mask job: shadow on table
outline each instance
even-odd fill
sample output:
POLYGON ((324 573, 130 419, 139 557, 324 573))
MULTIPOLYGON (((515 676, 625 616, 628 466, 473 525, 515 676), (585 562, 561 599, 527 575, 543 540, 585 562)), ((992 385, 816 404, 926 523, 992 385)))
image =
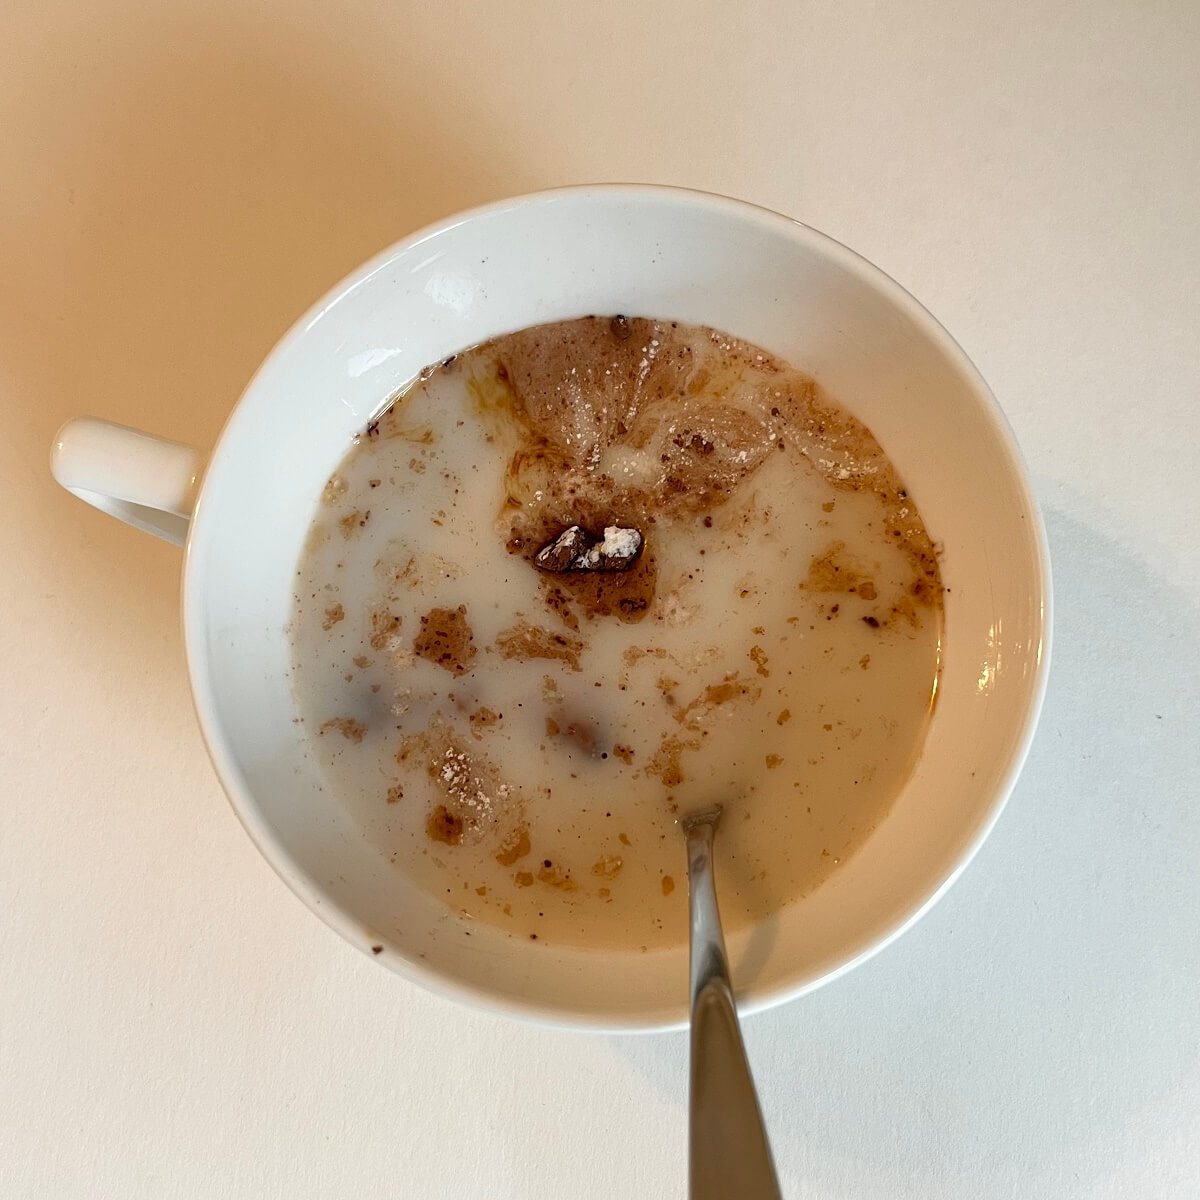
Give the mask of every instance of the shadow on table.
POLYGON ((498 158, 487 114, 460 112, 446 92, 445 58, 417 45, 386 82, 370 76, 350 37, 336 39, 253 15, 208 21, 167 7, 102 41, 81 14, 75 46, 67 38, 46 54, 44 77, 35 79, 23 101, 54 137, 38 148, 36 203, 17 203, 0 231, 0 260, 6 264, 0 311, 0 405, 11 488, 21 497, 46 595, 71 591, 70 619, 84 623, 95 657, 78 665, 83 674, 181 672, 177 625, 179 552, 93 512, 52 485, 46 466, 52 434, 65 418, 88 412, 202 446, 210 445, 246 382, 279 336, 322 292, 380 247, 433 219, 529 182, 498 158), (137 664, 123 644, 137 631, 137 664))
MULTIPOLYGON (((1055 571, 1057 614, 1052 676, 1040 733, 1011 805, 974 865, 940 905, 894 947, 826 990, 747 1023, 747 1036, 786 1189, 794 1196, 919 1197, 1094 1196, 1101 1182, 1120 1188, 1121 1173, 1142 1162, 1177 1160, 1164 1142, 1200 1104, 1200 1040, 1195 987, 1200 974, 1200 813, 1197 808, 1197 603, 1098 531, 1052 509, 1046 513, 1055 571)), ((611 1043, 615 1054, 632 1062, 655 1089, 685 1105, 686 1040, 675 1037, 611 1043)))

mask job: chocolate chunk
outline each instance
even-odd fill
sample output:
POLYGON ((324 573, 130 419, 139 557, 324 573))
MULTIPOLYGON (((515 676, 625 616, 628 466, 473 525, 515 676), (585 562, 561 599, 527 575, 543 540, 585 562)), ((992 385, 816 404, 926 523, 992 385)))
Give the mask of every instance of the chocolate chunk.
POLYGON ((559 572, 570 569, 575 560, 587 550, 590 540, 584 530, 578 525, 567 528, 550 543, 541 549, 535 557, 535 565, 543 570, 559 572))
POLYGON ((606 526, 602 539, 590 547, 571 564, 570 570, 605 571, 621 571, 626 569, 634 562, 642 547, 643 541, 641 533, 635 529, 616 526, 606 526))
POLYGON ((643 546, 643 537, 637 529, 618 526, 605 526, 603 538, 593 539, 579 525, 569 527, 539 551, 534 560, 535 565, 542 570, 557 572, 573 571, 600 572, 625 571, 636 560, 643 546))

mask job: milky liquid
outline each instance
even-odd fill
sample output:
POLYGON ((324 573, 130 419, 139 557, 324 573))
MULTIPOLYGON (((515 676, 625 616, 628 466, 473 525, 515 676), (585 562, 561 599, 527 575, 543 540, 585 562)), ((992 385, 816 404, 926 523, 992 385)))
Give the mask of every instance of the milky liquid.
POLYGON ((644 320, 590 318, 524 331, 467 352, 429 371, 357 439, 321 497, 297 576, 292 638, 296 705, 331 791, 399 870, 464 916, 549 943, 652 948, 682 943, 686 932, 686 877, 680 816, 721 803, 717 861, 724 923, 732 930, 802 898, 850 856, 886 812, 918 756, 937 684, 943 592, 936 557, 913 501, 871 433, 803 375, 754 347, 706 329, 644 320), (547 575, 531 563, 538 549, 572 523, 599 535, 607 524, 638 529, 646 539, 641 556, 626 573, 547 575))

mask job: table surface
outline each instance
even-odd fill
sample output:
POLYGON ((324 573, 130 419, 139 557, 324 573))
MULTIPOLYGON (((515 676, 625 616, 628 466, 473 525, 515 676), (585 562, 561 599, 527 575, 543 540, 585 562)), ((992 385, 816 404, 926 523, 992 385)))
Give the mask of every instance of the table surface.
POLYGON ((0 781, 0 1194, 16 1197, 447 1197, 455 1200, 684 1195, 686 1038, 584 1036, 517 1026, 437 1001, 353 952, 294 899, 257 855, 221 795, 192 720, 177 619, 178 551, 98 515, 51 485, 45 459, 56 425, 83 410, 206 445, 264 353, 311 300, 381 246, 432 219, 490 199, 567 182, 644 179, 735 194, 796 216, 856 248, 910 288, 955 334, 995 389, 1024 448, 1049 530, 1058 602, 1055 658, 1044 716, 1026 771, 994 836, 949 896, 896 946, 816 995, 750 1021, 745 1034, 789 1198, 1154 1198, 1200 1195, 1200 813, 1197 809, 1200 544, 1200 7, 1191 0, 715 3, 355 0, 49 0, 0 8, 0 481, 6 518, 0 526, 0 781))

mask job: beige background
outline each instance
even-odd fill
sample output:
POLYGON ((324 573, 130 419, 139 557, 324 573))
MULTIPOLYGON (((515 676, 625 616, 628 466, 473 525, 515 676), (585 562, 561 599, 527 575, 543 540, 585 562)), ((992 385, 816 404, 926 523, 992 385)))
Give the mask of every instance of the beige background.
POLYGON ((1200 469, 1200 8, 1192 1, 844 3, 417 3, 413 0, 48 1, 0 7, 0 721, 0 1195, 41 1197, 682 1196, 686 1040, 585 1038, 512 1026, 438 1002, 365 961, 309 915, 260 862, 218 791, 193 725, 176 622, 178 552, 98 515, 51 486, 45 458, 56 425, 85 410, 198 444, 210 443, 252 369, 299 312, 361 259, 428 220, 500 196, 565 182, 645 179, 728 192, 793 214, 857 248, 912 289, 957 335, 997 391, 1026 450, 1050 527, 1060 609, 1057 659, 1041 736, 1009 812, 975 866, 941 906, 895 948, 817 996, 750 1022, 747 1035, 787 1191, 793 1197, 1182 1197, 1200 1194, 1198 694, 1200 469))

